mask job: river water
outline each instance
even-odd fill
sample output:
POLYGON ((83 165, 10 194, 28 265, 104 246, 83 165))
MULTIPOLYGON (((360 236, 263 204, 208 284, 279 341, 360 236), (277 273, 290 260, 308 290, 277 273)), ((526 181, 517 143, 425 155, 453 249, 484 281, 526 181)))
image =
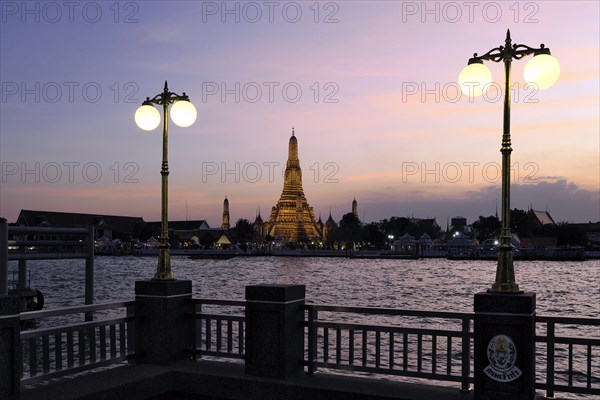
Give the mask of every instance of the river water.
MULTIPOLYGON (((473 295, 489 288, 495 277, 496 261, 464 261, 440 259, 401 260, 383 259, 311 258, 281 257, 238 257, 228 260, 197 260, 173 256, 172 267, 176 279, 192 279, 194 297, 229 299, 243 299, 245 285, 268 283, 287 284, 305 284, 307 302, 314 303, 472 312, 473 295)), ((590 260, 582 262, 515 261, 516 280, 522 290, 537 292, 537 314, 555 314, 597 317, 600 313, 600 260, 590 260)), ((53 260, 49 261, 28 261, 28 269, 31 274, 31 286, 41 290, 45 296, 45 308, 53 308, 80 305, 84 303, 85 264, 83 260, 53 260)), ((95 302, 134 299, 134 281, 152 278, 158 261, 152 257, 100 257, 95 258, 95 302)), ((9 275, 17 269, 16 262, 10 262, 9 275)))
MULTIPOLYGON (((193 280, 193 297, 243 300, 245 286, 256 284, 305 284, 307 303, 383 307, 439 311, 473 312, 473 294, 489 289, 495 277, 496 261, 457 261, 442 259, 399 260, 387 259, 304 258, 288 257, 238 257, 228 260, 197 260, 175 256, 171 258, 175 278, 193 280)), ((596 317, 600 316, 600 260, 590 260, 582 262, 515 261, 516 279, 522 290, 537 292, 537 315, 555 314, 565 316, 596 317)), ((45 309, 84 305, 85 262, 81 260, 53 260, 49 261, 28 261, 28 268, 31 274, 31 286, 42 291, 45 296, 45 309)), ((153 257, 100 257, 95 258, 95 279, 94 286, 96 303, 133 299, 135 280, 151 279, 156 269, 157 259, 153 257)), ((598 332, 587 328, 567 332, 577 336, 600 336, 598 332)), ((593 370, 597 380, 600 364, 599 355, 594 354, 593 370)), ((16 261, 9 264, 9 274, 17 269, 16 261)), ((371 322, 389 322, 379 317, 375 316, 371 322)))

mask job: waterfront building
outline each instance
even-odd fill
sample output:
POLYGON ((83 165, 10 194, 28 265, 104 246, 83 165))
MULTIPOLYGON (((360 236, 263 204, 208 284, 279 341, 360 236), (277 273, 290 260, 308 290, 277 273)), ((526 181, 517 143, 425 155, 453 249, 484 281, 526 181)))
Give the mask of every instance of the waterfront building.
POLYGON ((531 206, 527 212, 527 229, 521 237, 523 246, 554 246, 558 245, 556 224, 553 218, 550 214, 548 210, 544 211, 534 210, 531 206))
MULTIPOLYGON (((187 221, 168 221, 169 239, 184 243, 189 241, 196 242, 198 237, 202 235, 205 232, 211 229, 206 220, 191 220, 187 221)), ((152 237, 161 237, 162 221, 152 221, 148 222, 140 221, 136 227, 136 238, 145 241, 152 237)))
POLYGON ((569 240, 578 244, 584 245, 589 250, 598 252, 600 249, 600 222, 591 223, 591 221, 587 223, 576 223, 568 224, 567 227, 569 234, 569 240))
POLYGON ((467 223, 467 219, 462 216, 457 216, 452 218, 450 224, 447 228, 446 236, 446 240, 451 240, 460 236, 464 236, 470 238, 474 235, 471 228, 467 223))
POLYGON ((302 187, 302 173, 298 153, 298 141, 292 128, 292 135, 289 140, 288 151, 288 158, 285 171, 284 180, 284 187, 280 198, 276 205, 272 207, 271 213, 267 223, 268 229, 268 234, 282 243, 293 243, 317 241, 321 240, 322 232, 319 231, 315 219, 313 209, 308 203, 302 187))
MULTIPOLYGON (((49 211, 37 210, 22 210, 20 212, 15 225, 19 226, 34 227, 53 227, 84 228, 90 226, 94 226, 94 235, 96 239, 103 237, 109 240, 119 239, 124 240, 131 240, 135 235, 139 224, 144 222, 142 217, 136 217, 78 213, 49 211)), ((66 240, 70 238, 68 236, 56 234, 49 237, 41 237, 41 235, 37 235, 36 239, 57 240, 66 240)))
POLYGON ((547 210, 545 211, 540 211, 530 208, 528 211, 528 215, 530 219, 534 226, 533 225, 533 229, 541 227, 545 225, 555 225, 555 221, 547 210))

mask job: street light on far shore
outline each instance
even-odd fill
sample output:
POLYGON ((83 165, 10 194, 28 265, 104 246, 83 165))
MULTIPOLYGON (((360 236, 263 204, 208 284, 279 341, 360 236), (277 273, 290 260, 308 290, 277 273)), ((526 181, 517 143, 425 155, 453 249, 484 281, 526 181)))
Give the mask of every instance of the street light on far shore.
POLYGON ((459 75, 458 82, 463 92, 472 97, 483 95, 491 85, 492 75, 488 67, 484 65, 483 61, 503 62, 505 74, 503 134, 501 147, 502 159, 502 220, 498 262, 495 281, 489 291, 493 293, 522 293, 515 280, 512 251, 510 224, 510 157, 512 150, 510 132, 510 80, 511 64, 513 59, 517 60, 532 54, 535 56, 526 64, 524 71, 525 82, 540 90, 550 87, 558 80, 560 73, 560 66, 556 58, 550 55, 550 50, 541 44, 539 49, 520 44, 512 44, 509 30, 507 30, 505 45, 493 49, 479 57, 476 52, 459 75))
POLYGON ((171 118, 174 123, 181 127, 186 127, 190 126, 195 122, 197 115, 196 109, 184 91, 181 96, 169 91, 167 83, 165 80, 164 90, 153 98, 147 97, 140 107, 136 110, 134 118, 137 125, 141 130, 150 131, 156 129, 160 123, 161 118, 159 111, 152 105, 155 104, 162 106, 163 110, 163 144, 161 174, 162 175, 161 206, 161 229, 158 268, 152 280, 175 280, 171 270, 170 255, 168 237, 168 177, 169 173, 168 166, 168 127, 169 107, 172 103, 171 112, 171 118))

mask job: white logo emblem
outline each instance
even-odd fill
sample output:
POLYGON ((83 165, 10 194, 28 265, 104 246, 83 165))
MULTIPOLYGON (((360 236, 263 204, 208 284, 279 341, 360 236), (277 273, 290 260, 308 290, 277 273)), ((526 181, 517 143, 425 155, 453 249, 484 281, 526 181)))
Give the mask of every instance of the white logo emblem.
POLYGON ((511 338, 505 335, 497 335, 492 338, 489 343, 487 349, 487 354, 490 365, 484 368, 484 371, 490 378, 500 382, 510 382, 518 378, 522 375, 522 371, 517 367, 515 365, 517 357, 517 350, 515 345, 511 338))

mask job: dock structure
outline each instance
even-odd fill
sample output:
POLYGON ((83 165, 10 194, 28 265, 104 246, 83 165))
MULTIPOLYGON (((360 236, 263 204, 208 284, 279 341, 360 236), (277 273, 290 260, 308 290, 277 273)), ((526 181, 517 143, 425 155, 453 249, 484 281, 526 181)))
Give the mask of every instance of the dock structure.
MULTIPOLYGON (((20 305, 21 311, 27 311, 31 308, 27 306, 26 301, 32 291, 27 284, 27 260, 85 259, 85 285, 84 290, 85 304, 93 304, 94 296, 94 273, 95 239, 93 226, 80 228, 8 226, 6 222, 0 221, 0 248, 2 252, 0 259, 0 296, 9 295, 8 260, 18 260, 18 276, 12 292, 20 296, 20 305), (19 250, 15 252, 9 251, 10 246, 19 250), (14 240, 9 240, 10 235, 14 236, 14 240), (56 240, 56 235, 63 239, 56 240)), ((40 310, 43 304, 39 304, 40 310)))

